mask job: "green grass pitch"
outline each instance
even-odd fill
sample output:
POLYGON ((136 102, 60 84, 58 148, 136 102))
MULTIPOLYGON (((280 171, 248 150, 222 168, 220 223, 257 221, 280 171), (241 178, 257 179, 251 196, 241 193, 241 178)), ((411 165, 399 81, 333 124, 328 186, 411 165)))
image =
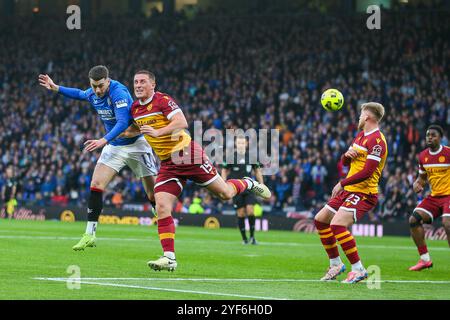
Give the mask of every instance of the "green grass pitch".
MULTIPOLYGON (((71 248, 80 238, 85 228, 85 222, 67 223, 52 221, 14 221, 0 220, 0 278, 1 284, 0 299, 149 299, 153 300, 266 299, 368 299, 450 299, 450 250, 446 241, 427 241, 434 264, 433 269, 410 273, 407 268, 418 261, 417 251, 411 239, 398 237, 368 238, 356 237, 360 255, 365 266, 378 266, 380 273, 379 282, 371 281, 372 288, 363 282, 355 285, 349 285, 338 282, 324 283, 317 281, 324 273, 328 265, 328 260, 317 235, 283 231, 256 232, 260 245, 254 246, 241 244, 238 229, 210 229, 183 226, 177 227, 176 242, 178 269, 172 273, 166 271, 156 272, 148 268, 146 262, 159 256, 161 252, 156 226, 99 225, 97 233, 98 242, 96 248, 89 248, 82 252, 74 252, 71 248), (79 267, 80 275, 72 272, 79 267), (77 290, 77 278, 82 277, 77 290)), ((343 254, 342 256, 349 270, 350 265, 343 254)), ((339 281, 346 276, 341 275, 339 281)))

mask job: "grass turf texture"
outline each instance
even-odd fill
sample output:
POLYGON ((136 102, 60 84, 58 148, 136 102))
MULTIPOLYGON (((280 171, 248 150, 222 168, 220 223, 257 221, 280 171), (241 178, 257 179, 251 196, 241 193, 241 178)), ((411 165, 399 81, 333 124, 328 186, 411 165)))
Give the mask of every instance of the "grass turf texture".
MULTIPOLYGON (((176 244, 178 267, 174 274, 166 271, 156 272, 148 268, 146 262, 160 256, 161 250, 155 226, 99 225, 97 233, 97 247, 74 253, 71 248, 79 239, 85 228, 85 222, 67 223, 52 221, 12 221, 0 220, 0 278, 1 284, 0 299, 172 299, 176 300, 199 299, 382 299, 450 299, 450 250, 446 241, 428 241, 429 249, 435 266, 430 270, 411 272, 406 269, 418 260, 417 251, 411 239, 398 237, 369 238, 355 237, 364 266, 377 265, 381 271, 380 289, 369 289, 366 283, 349 285, 338 282, 326 283, 315 281, 322 277, 328 265, 328 260, 317 235, 282 231, 257 232, 258 246, 242 245, 238 229, 222 229, 210 230, 198 227, 177 227, 176 244), (65 278, 72 276, 66 269, 72 265, 80 266, 82 280, 96 284, 81 283, 81 289, 68 290, 65 278), (34 278, 60 278, 59 281, 39 280, 34 278), (416 283, 412 281, 444 281, 440 283, 416 283), (229 279, 263 279, 238 281, 229 279), (392 283, 388 280, 405 281, 392 283), (123 279, 107 279, 103 278, 127 278, 123 279)), ((352 267, 341 253, 348 270, 352 267)), ((346 278, 344 273, 339 280, 346 278)))

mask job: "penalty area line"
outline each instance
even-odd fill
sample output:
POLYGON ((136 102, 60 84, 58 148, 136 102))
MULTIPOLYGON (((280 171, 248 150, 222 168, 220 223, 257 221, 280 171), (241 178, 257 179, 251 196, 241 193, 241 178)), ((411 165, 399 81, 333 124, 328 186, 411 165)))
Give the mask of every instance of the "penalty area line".
POLYGON ((77 281, 81 284, 86 284, 104 286, 126 288, 130 288, 147 290, 158 291, 174 292, 181 293, 188 293, 204 295, 223 296, 242 298, 256 299, 263 300, 289 300, 284 298, 269 297, 246 295, 228 293, 212 292, 191 290, 175 289, 164 288, 145 286, 133 285, 112 283, 104 282, 106 283, 101 282, 89 281, 71 278, 32 278, 35 280, 42 280, 51 281, 64 282, 71 281, 69 282, 77 281))

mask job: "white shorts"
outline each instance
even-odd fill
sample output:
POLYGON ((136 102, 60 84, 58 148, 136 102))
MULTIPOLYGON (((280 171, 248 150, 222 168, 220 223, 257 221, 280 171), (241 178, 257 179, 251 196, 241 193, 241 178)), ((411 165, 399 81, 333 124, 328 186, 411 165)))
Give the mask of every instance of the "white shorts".
POLYGON ((139 137, 133 144, 120 146, 106 145, 103 149, 100 157, 96 163, 101 163, 109 167, 118 172, 124 167, 127 166, 132 170, 136 177, 140 178, 148 176, 156 176, 158 171, 158 166, 152 149, 145 139, 144 137, 139 137))

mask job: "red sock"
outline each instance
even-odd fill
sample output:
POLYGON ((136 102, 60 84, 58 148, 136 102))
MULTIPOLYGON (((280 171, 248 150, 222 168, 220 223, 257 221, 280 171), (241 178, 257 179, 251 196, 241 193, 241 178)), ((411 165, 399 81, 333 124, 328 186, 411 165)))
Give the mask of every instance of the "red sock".
POLYGON ((419 255, 422 255, 428 253, 428 250, 426 245, 422 245, 424 246, 419 246, 418 249, 419 255))
POLYGON ((174 252, 175 227, 174 222, 172 216, 171 216, 161 219, 158 220, 158 232, 161 244, 164 252, 174 252))
POLYGON ((248 184, 246 180, 244 179, 230 179, 225 182, 232 184, 231 185, 235 188, 236 192, 236 196, 237 195, 247 190, 248 184))
POLYGON ((360 260, 354 238, 350 232, 345 226, 335 225, 331 225, 331 229, 337 240, 341 246, 351 264, 357 263, 360 260))
POLYGON ((330 225, 316 220, 314 220, 314 223, 319 234, 320 238, 321 241, 330 259, 331 259, 335 258, 339 256, 339 253, 338 248, 336 243, 336 239, 330 227, 330 225))

